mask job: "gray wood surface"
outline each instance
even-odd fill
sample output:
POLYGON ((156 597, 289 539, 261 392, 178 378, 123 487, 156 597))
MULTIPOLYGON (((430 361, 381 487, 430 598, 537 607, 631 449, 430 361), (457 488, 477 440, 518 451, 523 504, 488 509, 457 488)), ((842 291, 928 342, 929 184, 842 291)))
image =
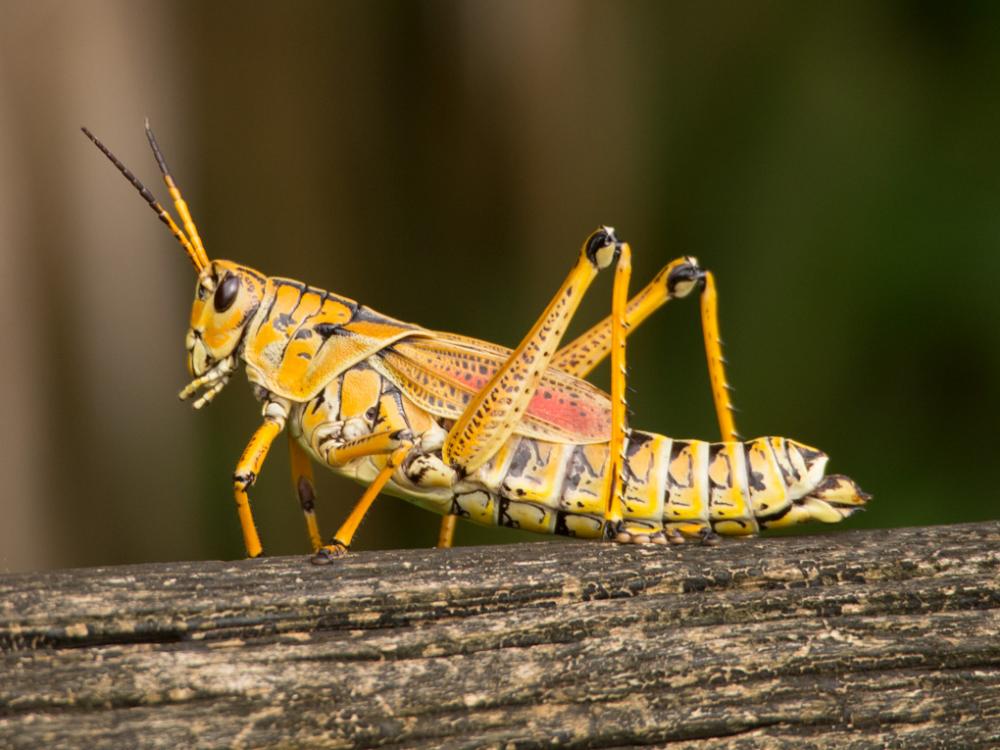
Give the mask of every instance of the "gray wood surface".
POLYGON ((302 557, 233 562, 196 562, 70 570, 0 577, 0 748, 347 747, 617 747, 651 744, 682 748, 763 747, 1000 747, 1000 522, 982 524, 756 540, 728 540, 718 547, 634 548, 599 543, 547 542, 494 547, 357 553, 329 567, 313 567, 302 557))

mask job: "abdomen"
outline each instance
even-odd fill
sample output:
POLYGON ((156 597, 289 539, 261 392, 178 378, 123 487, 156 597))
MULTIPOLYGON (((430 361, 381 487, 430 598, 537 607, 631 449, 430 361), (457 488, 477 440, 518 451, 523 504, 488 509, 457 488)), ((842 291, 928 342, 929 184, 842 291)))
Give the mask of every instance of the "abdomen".
MULTIPOLYGON (((654 533, 665 528, 694 536, 709 528, 723 535, 750 535, 762 527, 784 526, 809 520, 834 520, 831 513, 824 514, 810 495, 824 486, 825 453, 786 438, 766 437, 744 442, 718 442, 674 439, 653 433, 633 431, 629 440, 625 468, 624 518, 633 533, 654 533)), ((468 491, 456 493, 454 512, 476 522, 592 538, 602 536, 607 482, 608 444, 564 445, 513 436, 498 455, 466 481, 468 491)), ((838 513, 837 521, 849 514, 838 513)))
MULTIPOLYGON (((338 472, 366 484, 384 465, 384 456, 364 457, 339 466, 329 462, 331 439, 351 428, 350 437, 384 428, 380 415, 390 403, 396 415, 429 450, 402 466, 384 490, 434 512, 457 515, 480 524, 512 527, 543 533, 592 538, 603 537, 605 500, 608 490, 608 443, 564 444, 513 435, 487 464, 463 479, 441 463, 440 445, 450 423, 434 418, 408 400, 393 384, 371 368, 357 367, 333 381, 315 400, 301 406, 289 425, 314 457, 338 472), (357 381, 344 388, 347 377, 357 381)), ((724 535, 752 535, 762 528, 785 526, 810 520, 840 521, 868 498, 845 476, 824 476, 827 455, 800 443, 780 437, 766 437, 744 442, 713 442, 674 439, 654 433, 631 431, 625 465, 624 519, 631 534, 653 534, 664 529, 692 536, 711 530, 724 535)))

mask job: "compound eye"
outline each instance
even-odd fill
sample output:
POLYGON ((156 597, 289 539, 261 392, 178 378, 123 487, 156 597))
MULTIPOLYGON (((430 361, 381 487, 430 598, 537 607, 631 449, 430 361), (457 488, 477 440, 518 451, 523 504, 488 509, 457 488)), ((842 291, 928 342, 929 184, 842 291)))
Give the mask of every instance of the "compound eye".
POLYGON ((217 312, 224 312, 230 308, 235 301, 240 285, 239 277, 228 272, 215 292, 214 299, 214 306, 217 312))

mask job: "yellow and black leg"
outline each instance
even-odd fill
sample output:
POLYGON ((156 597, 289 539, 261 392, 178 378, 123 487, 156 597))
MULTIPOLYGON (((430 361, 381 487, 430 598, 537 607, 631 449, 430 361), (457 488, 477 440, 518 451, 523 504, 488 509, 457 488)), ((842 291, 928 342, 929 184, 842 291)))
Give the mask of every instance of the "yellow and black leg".
POLYGON ((717 297, 713 273, 705 271, 701 281, 701 316, 704 342, 714 404, 723 441, 737 441, 741 439, 736 429, 733 413, 734 409, 730 396, 731 388, 726 378, 724 366, 725 362, 721 348, 722 343, 719 332, 717 308, 717 297))
MULTIPOLYGON (((442 449, 442 460, 461 474, 472 473, 492 458, 514 431, 524 414, 582 298, 599 271, 629 256, 627 245, 619 241, 610 227, 602 227, 587 238, 582 247, 577 262, 545 310, 504 364, 471 402, 449 431, 442 449)), ((451 540, 446 528, 442 528, 440 546, 450 546, 451 540)))
POLYGON ((608 267, 617 259, 621 245, 611 228, 605 227, 593 233, 583 245, 577 262, 545 310, 518 346, 455 422, 444 441, 441 458, 460 473, 468 474, 482 466, 500 449, 522 418, 562 338, 565 329, 599 270, 608 267))
MULTIPOLYGON (((696 288, 700 289, 701 317, 703 336, 714 406, 723 441, 738 441, 740 437, 735 426, 729 385, 725 373, 719 332, 716 289, 713 274, 700 268, 695 257, 683 257, 670 262, 648 285, 629 301, 625 309, 624 334, 630 334, 650 315, 670 300, 685 297, 696 288)), ((553 359, 552 365, 578 377, 584 378, 610 353, 614 359, 615 346, 613 340, 616 317, 613 313, 559 351, 553 359)), ((719 539, 706 525, 702 535, 704 543, 713 544, 719 539)), ((684 539, 674 530, 669 541, 680 542, 684 539)), ((622 368, 612 362, 612 376, 622 368)), ((614 511, 609 507, 609 513, 613 521, 614 511)), ((628 531, 622 535, 623 542, 628 531)))
MULTIPOLYGON (((638 293, 627 302, 625 317, 627 334, 631 335, 650 315, 671 300, 686 296, 696 284, 702 273, 695 258, 683 257, 670 262, 638 293)), ((553 358, 551 366, 580 378, 586 378, 610 353, 612 348, 611 335, 613 316, 609 316, 559 350, 553 358)))
POLYGON ((247 556, 251 558, 259 557, 263 550, 253 519, 247 492, 248 488, 254 484, 273 441, 284 427, 285 415, 277 413, 282 409, 275 404, 265 405, 265 421, 252 437, 241 457, 234 472, 234 493, 247 556))
MULTIPOLYGON (((716 290, 713 273, 705 272, 701 280, 701 315, 703 336, 714 405, 723 441, 730 442, 741 440, 736 428, 733 414, 734 410, 730 395, 731 388, 726 377, 724 365, 725 361, 721 351, 722 342, 719 332, 716 290)), ((722 539, 708 525, 702 529, 701 539, 703 544, 710 545, 718 544, 722 539)))
POLYGON ((377 475, 369 485, 347 519, 337 531, 329 544, 318 546, 311 560, 316 564, 329 564, 333 559, 346 553, 358 528, 378 494, 413 449, 415 442, 400 403, 390 395, 385 394, 380 398, 378 424, 383 428, 378 431, 352 440, 345 440, 329 450, 326 456, 327 463, 333 466, 341 466, 356 460, 370 457, 376 461, 384 460, 384 464, 377 475))
POLYGON ((633 534, 624 521, 625 474, 624 469, 628 440, 626 386, 627 372, 625 354, 627 321, 626 316, 628 286, 631 273, 631 253, 628 245, 623 243, 616 267, 613 287, 611 325, 611 437, 609 445, 609 469, 607 479, 604 531, 605 537, 623 543, 632 541, 633 534))
MULTIPOLYGON (((654 312, 671 300, 685 297, 696 288, 700 288, 702 329, 715 408, 723 441, 740 440, 734 424, 733 409, 729 393, 730 388, 725 375, 717 313, 717 296, 713 274, 701 268, 694 257, 684 257, 673 260, 661 270, 647 286, 628 302, 625 318, 625 330, 629 335, 654 312)), ((612 315, 608 317, 559 350, 553 359, 552 366, 583 379, 612 352, 612 315)))
POLYGON ((315 512, 315 504, 316 496, 312 466, 310 457, 297 439, 289 435, 290 463, 293 483, 304 517, 311 546, 314 553, 322 546, 322 541, 315 512))
POLYGON ((328 455, 328 461, 331 465, 339 466, 361 457, 390 454, 403 445, 412 445, 412 435, 406 428, 391 427, 376 433, 373 433, 357 439, 345 442, 331 449, 328 455))
MULTIPOLYGON (((686 257, 671 261, 642 290, 629 300, 626 307, 624 332, 626 336, 630 334, 654 312, 671 299, 686 295, 690 291, 700 272, 695 259, 686 257)), ((609 315, 602 321, 556 352, 549 366, 583 379, 609 355, 612 349, 612 325, 613 315, 609 315)), ((452 547, 457 516, 446 516, 442 519, 439 535, 438 548, 452 547)))
POLYGON ((349 516, 340 527, 329 544, 320 547, 311 559, 314 564, 321 565, 329 564, 336 558, 344 555, 349 549, 354 536, 369 509, 379 493, 405 459, 412 447, 412 443, 404 440, 387 458, 384 466, 372 482, 368 486, 349 516))
POLYGON ((454 535, 458 517, 454 515, 447 515, 442 518, 440 526, 437 548, 449 548, 453 546, 454 535))

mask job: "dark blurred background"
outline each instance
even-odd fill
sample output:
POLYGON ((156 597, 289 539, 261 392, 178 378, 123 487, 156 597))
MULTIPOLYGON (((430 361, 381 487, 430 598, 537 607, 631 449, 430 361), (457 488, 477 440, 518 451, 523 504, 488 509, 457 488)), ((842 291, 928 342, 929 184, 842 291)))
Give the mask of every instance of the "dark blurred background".
MULTIPOLYGON (((3 326, 0 570, 191 558, 237 558, 244 554, 230 491, 232 467, 259 420, 259 409, 241 375, 202 414, 177 401, 185 379, 183 344, 195 276, 178 246, 135 193, 77 130, 86 123, 165 200, 141 127, 148 114, 198 222, 209 253, 334 290, 401 319, 514 345, 572 264, 581 240, 599 223, 613 224, 633 245, 636 289, 672 257, 691 253, 717 273, 722 325, 744 434, 784 434, 818 446, 876 497, 868 512, 845 525, 885 527, 997 518, 999 465, 992 440, 1000 391, 1000 4, 991 2, 715 3, 617 2, 184 2, 1 0, 0 13, 0 316, 3 326)), ((630 340, 634 426, 683 437, 716 435, 694 300, 670 305, 630 340)), ((305 553, 307 544, 282 442, 277 442, 251 498, 268 553, 305 553)), ((439 519, 388 497, 375 506, 357 541, 360 548, 433 545, 439 519)), ((319 514, 324 534, 331 534, 360 493, 357 487, 319 469, 319 514)), ((611 286, 604 278, 580 312, 579 331, 607 312, 611 286)), ((459 543, 512 541, 528 535, 459 524, 459 543)))

